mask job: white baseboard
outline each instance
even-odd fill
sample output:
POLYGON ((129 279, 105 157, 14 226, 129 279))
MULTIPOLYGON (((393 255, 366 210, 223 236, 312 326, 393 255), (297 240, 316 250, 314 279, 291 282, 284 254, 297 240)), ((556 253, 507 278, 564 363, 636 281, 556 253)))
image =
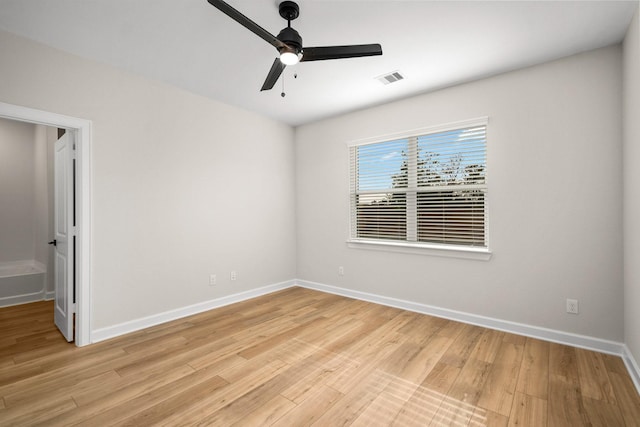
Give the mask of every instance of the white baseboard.
POLYGON ((49 292, 45 292, 44 299, 48 301, 51 300, 53 300, 55 297, 55 291, 47 291, 49 292))
POLYGON ((351 290, 309 281, 296 280, 298 286, 357 299, 434 316, 493 329, 548 341, 620 356, 624 354, 624 344, 612 341, 524 324, 457 311, 399 299, 358 291, 351 290))
POLYGON ((623 351, 622 358, 633 381, 639 394, 640 392, 640 367, 630 351, 626 344, 623 347, 623 351))
POLYGON ((288 281, 266 286, 259 288, 226 296, 176 309, 111 326, 91 331, 90 342, 94 343, 112 338, 160 324, 228 305, 271 293, 294 286, 295 286, 295 280, 288 281))
POLYGON ((41 291, 32 293, 0 298, 0 307, 6 307, 23 304, 39 301, 42 301, 44 298, 44 293, 41 291))

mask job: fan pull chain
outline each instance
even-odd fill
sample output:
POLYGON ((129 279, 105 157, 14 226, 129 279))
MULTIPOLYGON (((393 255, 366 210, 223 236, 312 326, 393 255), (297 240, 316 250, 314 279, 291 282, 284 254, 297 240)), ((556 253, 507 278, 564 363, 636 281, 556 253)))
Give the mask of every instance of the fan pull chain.
MULTIPOLYGON (((282 78, 282 88, 281 97, 283 97, 283 99, 286 95, 285 90, 285 73, 283 73, 282 78)), ((297 72, 294 72, 294 79, 297 79, 298 75, 297 72)))

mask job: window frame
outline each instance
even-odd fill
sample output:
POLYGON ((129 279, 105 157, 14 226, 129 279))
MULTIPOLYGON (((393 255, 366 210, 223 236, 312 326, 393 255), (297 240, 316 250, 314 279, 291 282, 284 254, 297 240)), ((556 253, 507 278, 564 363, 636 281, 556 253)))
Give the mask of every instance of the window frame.
MULTIPOLYGON (((373 137, 355 140, 347 142, 348 154, 347 158, 348 166, 348 225, 348 231, 347 246, 351 248, 377 250, 392 252, 451 257, 468 259, 487 260, 491 258, 489 235, 489 222, 488 165, 488 148, 489 118, 485 116, 472 119, 459 121, 373 137), (351 150, 355 147, 379 143, 390 142, 396 140, 418 138, 425 135, 462 129, 476 126, 485 126, 485 153, 484 238, 486 246, 473 246, 411 241, 407 240, 393 240, 362 238, 354 238, 354 223, 352 218, 355 213, 352 201, 352 188, 353 170, 351 150)), ((407 211, 407 216, 411 215, 407 211)))

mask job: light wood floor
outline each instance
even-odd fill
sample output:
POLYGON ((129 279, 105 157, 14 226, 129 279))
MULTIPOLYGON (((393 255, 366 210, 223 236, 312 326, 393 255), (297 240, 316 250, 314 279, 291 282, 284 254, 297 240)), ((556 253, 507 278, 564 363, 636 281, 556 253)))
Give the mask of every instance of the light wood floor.
POLYGON ((314 426, 468 426, 640 426, 640 399, 620 358, 299 288, 293 288, 82 348, 66 343, 52 324, 53 303, 45 302, 0 309, 0 425, 93 426, 125 425, 314 426))

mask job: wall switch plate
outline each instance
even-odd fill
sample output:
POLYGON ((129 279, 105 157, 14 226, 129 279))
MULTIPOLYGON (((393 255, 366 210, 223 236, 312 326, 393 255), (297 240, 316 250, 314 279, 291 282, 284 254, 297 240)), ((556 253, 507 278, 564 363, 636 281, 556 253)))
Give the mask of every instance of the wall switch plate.
POLYGON ((212 286, 216 285, 217 283, 217 278, 216 274, 211 274, 209 280, 209 285, 212 286))
POLYGON ((344 268, 343 266, 339 266, 338 268, 338 272, 339 276, 344 276, 344 268))
POLYGON ((578 300, 574 299, 567 299, 566 302, 566 312, 572 314, 578 314, 579 312, 578 300))
POLYGON ((231 281, 235 281, 237 279, 237 275, 236 271, 231 271, 230 274, 230 279, 231 281))

